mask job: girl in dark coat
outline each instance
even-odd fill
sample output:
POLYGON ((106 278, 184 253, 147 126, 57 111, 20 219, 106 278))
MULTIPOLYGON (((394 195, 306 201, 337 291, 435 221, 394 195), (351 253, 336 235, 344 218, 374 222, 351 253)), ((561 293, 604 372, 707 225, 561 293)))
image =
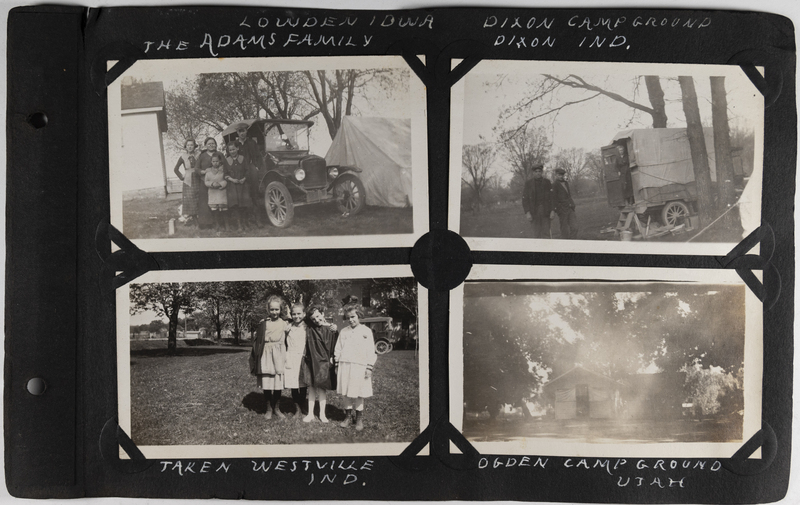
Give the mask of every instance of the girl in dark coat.
POLYGON ((300 387, 308 387, 308 414, 304 417, 303 422, 310 422, 314 420, 314 406, 315 400, 319 400, 319 420, 324 423, 329 422, 325 412, 327 401, 327 390, 335 389, 335 373, 333 363, 334 350, 337 338, 336 327, 326 322, 320 307, 312 307, 309 311, 310 324, 307 325, 305 354, 301 366, 299 382, 300 387))

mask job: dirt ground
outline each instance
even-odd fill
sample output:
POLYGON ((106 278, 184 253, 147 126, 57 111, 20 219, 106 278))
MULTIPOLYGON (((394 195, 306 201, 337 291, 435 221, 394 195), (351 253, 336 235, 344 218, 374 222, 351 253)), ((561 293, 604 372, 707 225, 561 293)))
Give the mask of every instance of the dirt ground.
POLYGON ((664 419, 654 420, 584 419, 562 420, 535 418, 508 418, 484 419, 467 417, 464 422, 463 433, 469 440, 478 442, 489 441, 510 441, 526 438, 548 438, 572 442, 593 443, 616 443, 620 442, 637 443, 722 442, 742 440, 742 429, 741 418, 736 422, 729 420, 664 419))
MULTIPOLYGON (((461 210, 460 234, 466 237, 533 238, 532 227, 526 219, 520 202, 503 202, 486 206, 475 212, 461 210)), ((577 239, 582 240, 620 240, 614 233, 601 233, 601 230, 615 226, 620 214, 618 209, 609 206, 605 197, 576 198, 576 216, 579 230, 577 239)), ((726 242, 737 243, 742 239, 738 232, 732 235, 724 229, 713 227, 696 240, 703 242, 726 242)), ((657 242, 686 242, 698 231, 691 232, 684 232, 676 234, 668 234, 650 240, 657 242)), ((561 238, 559 219, 555 217, 551 222, 551 234, 553 239, 561 238)))
POLYGON ((195 226, 188 226, 178 221, 178 207, 180 203, 180 195, 167 197, 158 196, 141 196, 123 200, 123 233, 130 239, 231 237, 331 236, 340 235, 402 234, 413 233, 413 208, 392 208, 367 206, 356 216, 342 217, 334 204, 330 203, 296 207, 294 221, 288 228, 280 229, 266 223, 259 227, 252 225, 247 226, 241 231, 232 226, 229 230, 199 229, 195 226), (175 235, 169 236, 169 221, 175 217, 175 235))

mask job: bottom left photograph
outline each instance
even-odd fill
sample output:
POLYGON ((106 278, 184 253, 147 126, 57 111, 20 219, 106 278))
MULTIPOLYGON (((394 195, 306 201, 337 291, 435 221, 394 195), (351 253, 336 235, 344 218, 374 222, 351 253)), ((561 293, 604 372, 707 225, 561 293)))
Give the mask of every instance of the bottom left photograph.
POLYGON ((120 425, 147 458, 210 457, 279 457, 399 454, 427 425, 427 302, 425 289, 417 284, 408 266, 382 266, 149 272, 117 291, 118 404, 120 425))

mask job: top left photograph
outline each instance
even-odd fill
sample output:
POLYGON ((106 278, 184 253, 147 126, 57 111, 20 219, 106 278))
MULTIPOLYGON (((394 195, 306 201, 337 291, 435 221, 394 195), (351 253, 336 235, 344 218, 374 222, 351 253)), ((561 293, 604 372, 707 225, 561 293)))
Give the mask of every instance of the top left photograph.
POLYGON ((110 222, 144 251, 162 251, 390 247, 409 247, 428 230, 426 113, 424 85, 400 56, 336 57, 139 60, 108 87, 110 222))

